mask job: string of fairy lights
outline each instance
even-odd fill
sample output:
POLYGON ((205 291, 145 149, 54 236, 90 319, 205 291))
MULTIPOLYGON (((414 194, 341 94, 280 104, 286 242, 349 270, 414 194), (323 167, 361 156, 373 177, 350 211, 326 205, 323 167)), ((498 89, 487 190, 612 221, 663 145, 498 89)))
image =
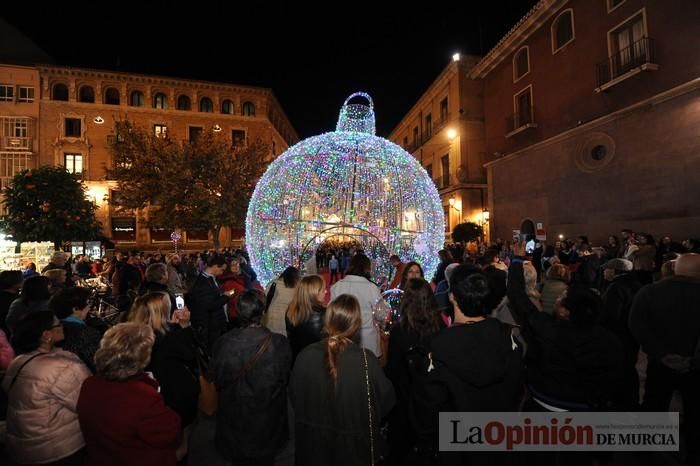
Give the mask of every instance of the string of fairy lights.
POLYGON ((267 284, 289 265, 302 268, 313 257, 318 246, 328 239, 356 240, 373 262, 375 279, 380 280, 389 274, 389 256, 396 254, 405 261, 414 260, 422 264, 427 276, 431 276, 438 264, 437 252, 444 243, 444 215, 437 189, 427 173, 416 159, 392 142, 376 136, 373 104, 370 96, 364 93, 356 93, 347 98, 340 113, 336 131, 307 138, 292 147, 272 162, 258 183, 250 202, 246 222, 246 240, 253 267, 258 271, 261 282, 267 284), (350 104, 350 99, 360 96, 366 99, 370 105, 350 104))

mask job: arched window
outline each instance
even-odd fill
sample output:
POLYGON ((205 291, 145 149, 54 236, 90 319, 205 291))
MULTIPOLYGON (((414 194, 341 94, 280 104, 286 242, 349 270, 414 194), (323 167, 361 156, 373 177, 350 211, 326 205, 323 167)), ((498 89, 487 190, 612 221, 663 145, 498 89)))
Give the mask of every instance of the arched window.
POLYGON ((104 97, 104 103, 112 105, 120 105, 120 92, 115 88, 111 87, 106 89, 104 97))
POLYGON ((53 85, 52 94, 52 100, 63 101, 69 101, 69 94, 68 87, 63 83, 57 83, 53 85))
POLYGON ((167 96, 163 93, 156 93, 153 100, 153 104, 154 108, 161 109, 167 109, 168 107, 168 103, 167 96))
POLYGON ((569 43, 574 40, 575 36, 573 17, 573 9, 568 9, 560 13, 553 22, 551 27, 552 43, 552 51, 555 53, 569 43))
POLYGON ((222 102, 221 113, 226 114, 233 114, 234 112, 234 105, 232 101, 227 99, 222 102))
POLYGON ((95 96, 94 89, 90 86, 85 85, 85 86, 80 87, 79 92, 79 102, 90 103, 95 103, 95 96))
POLYGON ((241 114, 245 116, 255 116, 255 105, 251 102, 246 102, 242 105, 241 114))
POLYGON ((129 105, 132 106, 136 107, 140 107, 144 106, 144 95, 143 91, 135 90, 131 92, 129 101, 129 105))
POLYGON ((211 99, 207 97, 203 97, 200 101, 199 106, 199 111, 202 112, 212 113, 213 111, 213 104, 211 99))
POLYGON ((513 58, 513 70, 514 82, 517 81, 524 76, 530 71, 529 53, 529 49, 526 45, 516 52, 513 58))
POLYGON ((177 109, 179 110, 183 110, 187 111, 191 110, 191 102, 190 97, 189 97, 185 95, 180 95, 177 100, 177 109))

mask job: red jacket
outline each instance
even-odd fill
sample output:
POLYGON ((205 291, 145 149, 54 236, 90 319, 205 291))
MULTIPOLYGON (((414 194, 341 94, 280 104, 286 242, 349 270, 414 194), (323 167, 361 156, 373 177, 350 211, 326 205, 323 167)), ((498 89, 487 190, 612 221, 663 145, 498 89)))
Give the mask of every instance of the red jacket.
POLYGON ((86 443, 87 457, 86 466, 176 466, 175 452, 181 441, 180 418, 173 410, 167 407, 158 391, 158 383, 142 372, 122 382, 111 381, 99 376, 91 376, 83 383, 77 407, 80 424, 86 443))
POLYGON ((237 300, 239 295, 246 291, 247 286, 246 277, 242 274, 228 274, 217 277, 217 280, 224 292, 234 289, 236 293, 229 298, 228 309, 228 314, 230 319, 234 319, 237 318, 237 300))

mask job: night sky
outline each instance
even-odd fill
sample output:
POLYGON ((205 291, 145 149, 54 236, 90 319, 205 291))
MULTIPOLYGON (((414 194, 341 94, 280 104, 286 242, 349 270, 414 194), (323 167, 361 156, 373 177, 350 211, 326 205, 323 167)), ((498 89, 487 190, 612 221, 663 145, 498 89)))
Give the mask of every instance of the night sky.
POLYGON ((37 5, 38 13, 21 2, 11 2, 3 7, 2 17, 32 39, 60 64, 252 85, 272 88, 301 138, 334 129, 339 109, 345 97, 357 90, 368 91, 375 101, 378 134, 385 137, 457 52, 484 55, 530 8, 536 0, 462 1, 455 5, 426 1, 416 4, 405 2, 324 2, 327 6, 321 9, 292 2, 250 0, 251 5, 228 1, 139 1, 99 2, 78 0, 37 5))

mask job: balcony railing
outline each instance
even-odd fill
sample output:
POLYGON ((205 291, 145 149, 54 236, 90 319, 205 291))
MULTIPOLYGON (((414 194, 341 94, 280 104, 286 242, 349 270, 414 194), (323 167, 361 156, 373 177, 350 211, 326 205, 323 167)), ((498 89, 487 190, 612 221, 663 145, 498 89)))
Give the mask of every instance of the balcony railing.
POLYGON ((534 106, 528 106, 520 109, 510 117, 506 118, 506 128, 507 132, 506 137, 509 137, 517 133, 525 130, 529 128, 533 128, 537 126, 535 119, 534 106))
POLYGON ((27 137, 2 136, 0 146, 5 150, 20 150, 31 151, 32 142, 31 138, 27 137))
POLYGON ((597 65, 597 83, 599 88, 619 77, 636 69, 644 69, 646 65, 652 65, 656 63, 655 40, 645 37, 616 52, 605 61, 597 65))

